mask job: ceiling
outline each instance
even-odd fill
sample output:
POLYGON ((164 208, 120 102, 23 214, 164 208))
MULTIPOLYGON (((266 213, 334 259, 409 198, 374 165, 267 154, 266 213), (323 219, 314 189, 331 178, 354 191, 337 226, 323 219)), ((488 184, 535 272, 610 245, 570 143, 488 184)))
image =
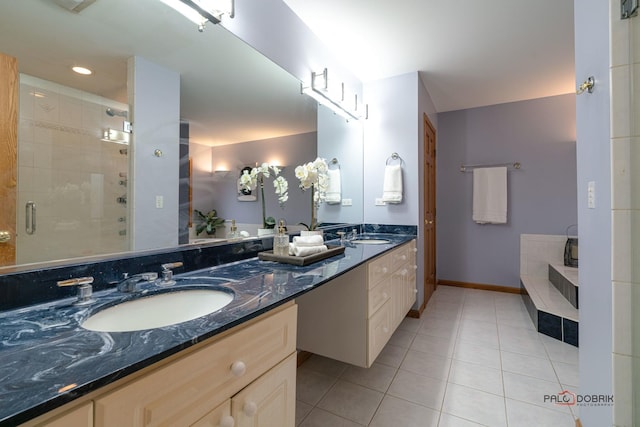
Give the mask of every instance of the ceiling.
POLYGON ((328 47, 344 65, 365 82, 417 71, 434 102, 437 111, 442 112, 570 93, 575 92, 573 6, 573 0, 348 0, 283 0, 328 47))
MULTIPOLYGON (((316 131, 316 102, 301 94, 299 81, 220 26, 208 24, 201 34, 194 24, 158 0, 97 0, 78 14, 68 11, 51 0, 0 1, 0 51, 18 58, 19 71, 27 74, 127 103, 127 59, 137 55, 179 73, 181 82, 181 116, 190 122, 190 140, 205 145, 220 145, 316 131), (71 72, 70 67, 77 64, 87 66, 95 70, 92 76, 80 76, 71 72)), ((79 0, 71 0, 67 3, 75 4, 79 0)))

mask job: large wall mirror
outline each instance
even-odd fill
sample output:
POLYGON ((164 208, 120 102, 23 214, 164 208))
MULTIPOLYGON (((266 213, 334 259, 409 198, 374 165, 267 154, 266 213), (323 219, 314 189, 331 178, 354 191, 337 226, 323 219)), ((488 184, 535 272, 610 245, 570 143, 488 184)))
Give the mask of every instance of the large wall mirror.
MULTIPOLYGON (((311 99, 300 94, 299 81, 220 26, 208 24, 204 32, 158 0, 96 0, 78 14, 61 6, 78 3, 61 0, 24 0, 0 4, 0 53, 16 58, 20 75, 17 151, 18 155, 15 213, 14 260, 0 267, 100 256, 132 250, 127 222, 136 205, 126 198, 134 177, 128 163, 131 147, 120 132, 125 121, 131 120, 127 86, 129 57, 140 57, 180 74, 180 115, 189 125, 192 207, 204 211, 215 208, 222 217, 246 223, 258 223, 261 215, 259 203, 237 201, 236 177, 242 167, 261 162, 281 162, 290 186, 290 199, 284 211, 267 197, 275 217, 285 217, 291 225, 306 218, 306 197, 298 188, 293 173, 295 166, 317 154, 328 158, 337 157, 350 183, 344 197, 351 199, 349 207, 331 206, 323 219, 331 223, 362 221, 362 134, 356 124, 345 125, 338 116, 324 114, 311 99), (75 64, 92 68, 93 74, 86 77, 70 71, 75 64), (349 138, 338 136, 336 130, 345 127, 349 138)), ((135 144, 135 122, 131 145, 135 144)), ((7 179, 0 169, 0 180, 7 179)), ((178 234, 178 229, 166 232, 178 234)))

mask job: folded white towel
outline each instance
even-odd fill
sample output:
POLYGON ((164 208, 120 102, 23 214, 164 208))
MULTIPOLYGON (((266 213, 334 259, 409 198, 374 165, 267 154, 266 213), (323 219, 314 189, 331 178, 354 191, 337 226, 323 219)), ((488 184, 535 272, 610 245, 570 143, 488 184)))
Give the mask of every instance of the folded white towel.
POLYGON ((307 256, 326 251, 329 249, 326 245, 311 246, 307 246, 299 247, 294 244, 295 243, 290 243, 289 248, 289 255, 298 256, 300 257, 307 256))
POLYGON ((311 235, 307 236, 293 236, 293 244, 298 247, 306 247, 319 246, 324 244, 324 240, 322 235, 311 235))
POLYGON ((325 202, 328 204, 339 204, 341 201, 341 174, 340 169, 330 169, 327 171, 328 177, 328 189, 327 187, 325 202))
POLYGON ((385 203, 400 203, 402 200, 403 187, 402 176, 402 169, 400 164, 396 164, 394 165, 386 165, 384 175, 383 194, 382 198, 385 203))
POLYGON ((507 167, 496 167, 494 168, 477 168, 473 170, 473 211, 472 218, 476 223, 483 224, 503 224, 507 222, 507 167))

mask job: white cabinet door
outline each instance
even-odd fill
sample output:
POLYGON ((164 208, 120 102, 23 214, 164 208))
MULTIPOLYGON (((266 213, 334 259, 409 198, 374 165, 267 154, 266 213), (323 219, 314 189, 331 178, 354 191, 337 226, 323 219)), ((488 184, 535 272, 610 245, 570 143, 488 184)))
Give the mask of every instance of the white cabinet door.
POLYGON ((296 353, 293 354, 241 391, 231 399, 232 415, 236 423, 234 427, 295 427, 296 366, 297 362, 296 353))

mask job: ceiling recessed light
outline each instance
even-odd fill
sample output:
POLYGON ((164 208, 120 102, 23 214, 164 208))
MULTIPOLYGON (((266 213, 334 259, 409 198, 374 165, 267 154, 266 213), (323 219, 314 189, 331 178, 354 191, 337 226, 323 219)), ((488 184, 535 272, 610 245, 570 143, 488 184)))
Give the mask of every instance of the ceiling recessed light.
POLYGON ((75 66, 71 69, 75 72, 79 74, 86 75, 90 75, 92 74, 92 70, 89 69, 84 67, 79 66, 75 66))

